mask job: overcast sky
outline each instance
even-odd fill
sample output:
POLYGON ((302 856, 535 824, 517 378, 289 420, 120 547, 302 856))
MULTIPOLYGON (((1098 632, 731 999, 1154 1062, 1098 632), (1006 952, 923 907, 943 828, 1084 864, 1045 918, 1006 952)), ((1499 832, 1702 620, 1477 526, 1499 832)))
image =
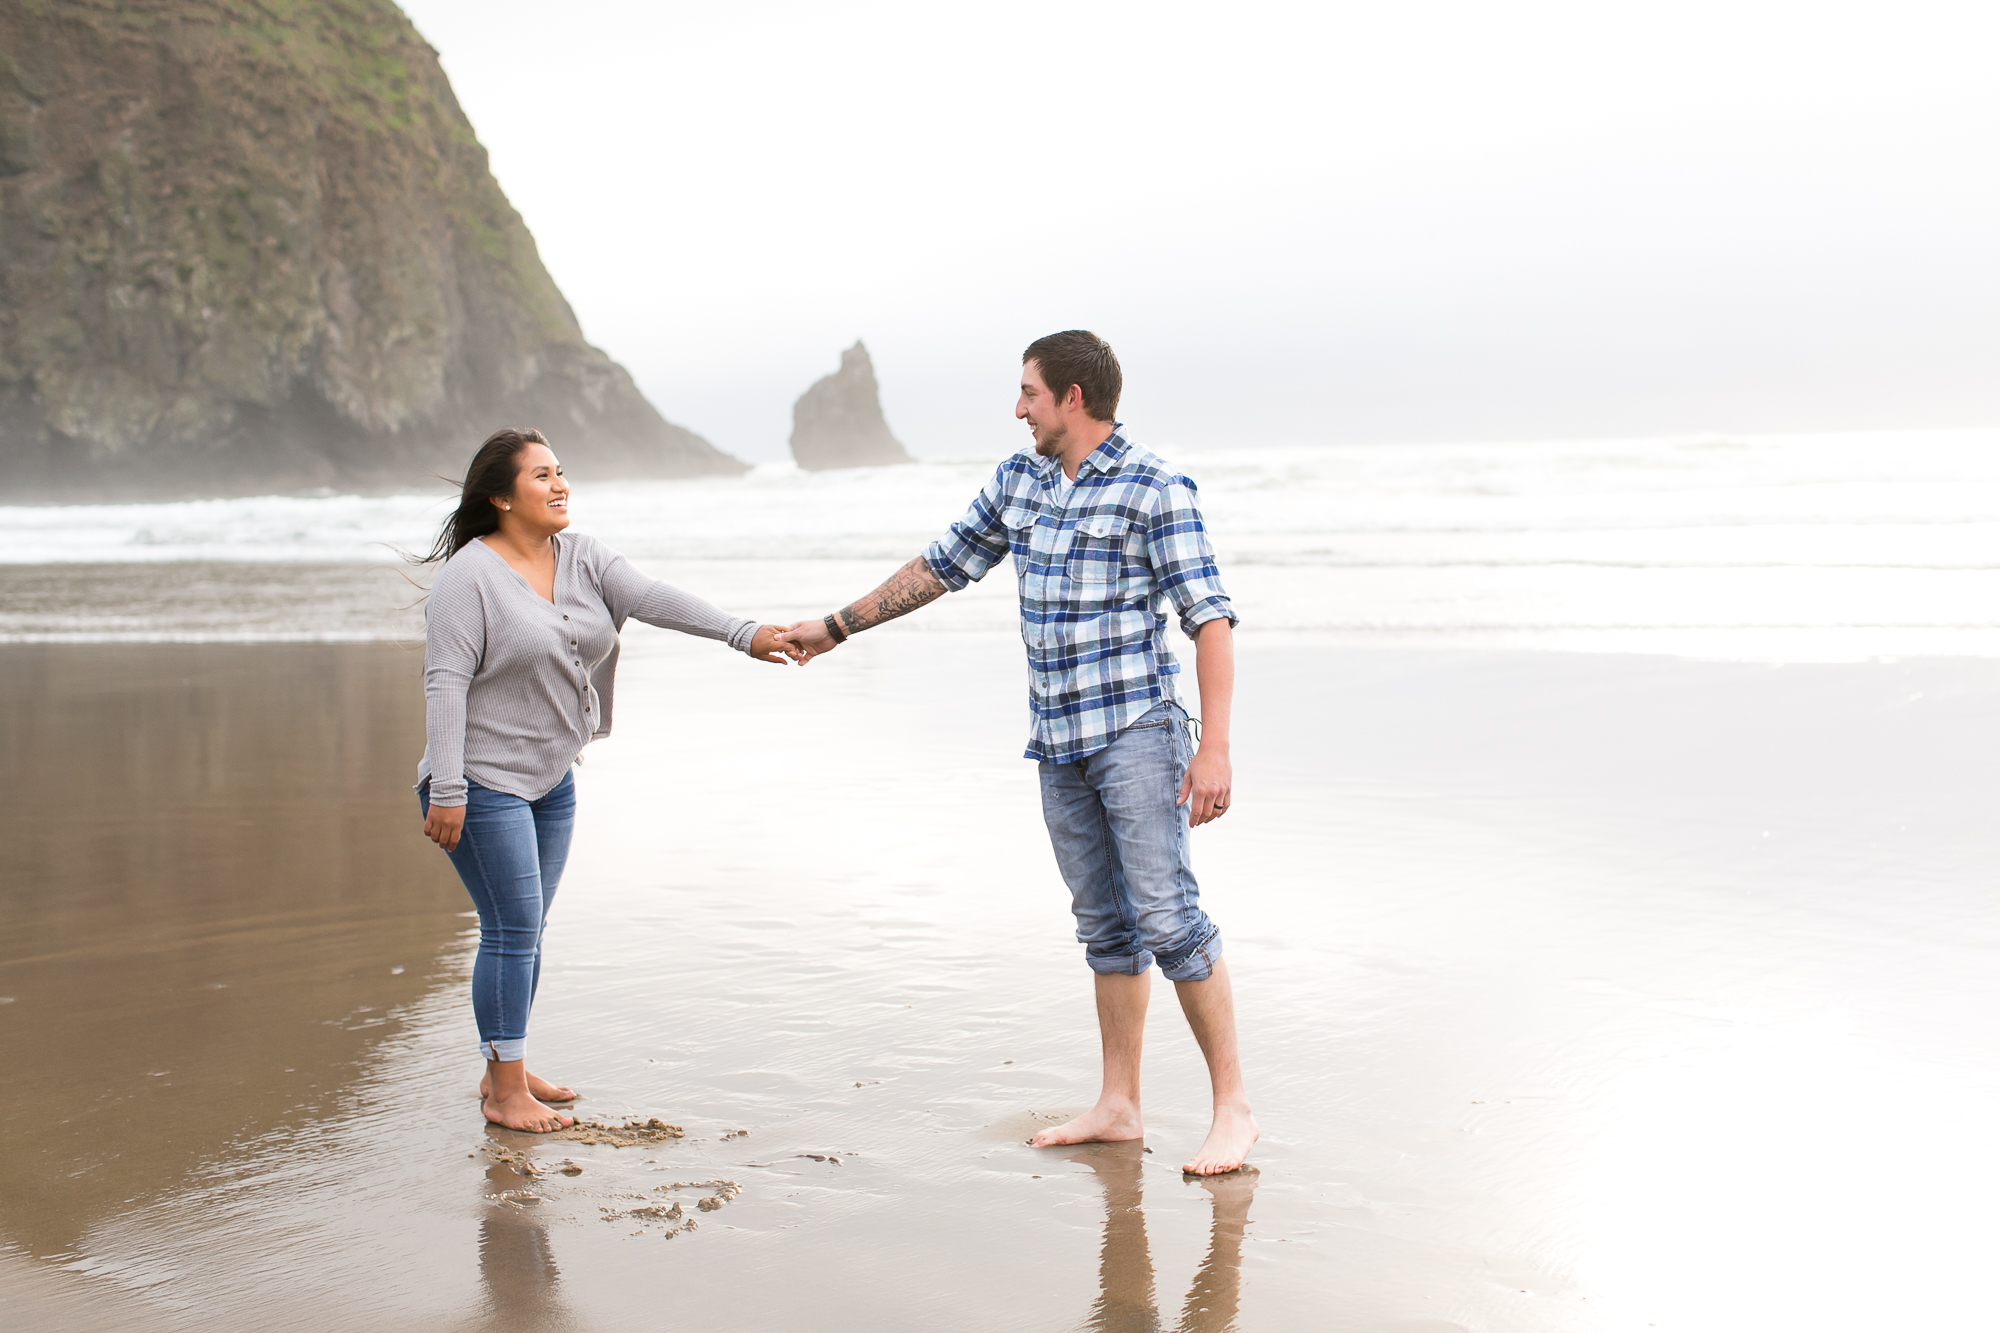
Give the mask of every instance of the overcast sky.
POLYGON ((660 3, 656 0, 407 0, 590 339, 626 365, 662 412, 745 459, 785 457, 792 401, 858 336, 872 349, 892 429, 920 456, 996 456, 1026 440, 1011 416, 1019 349, 1038 334, 1082 325, 1109 338, 1127 370, 1121 417, 1155 447, 2000 425, 2000 7, 1987 3, 1434 3, 1298 4, 660 3))

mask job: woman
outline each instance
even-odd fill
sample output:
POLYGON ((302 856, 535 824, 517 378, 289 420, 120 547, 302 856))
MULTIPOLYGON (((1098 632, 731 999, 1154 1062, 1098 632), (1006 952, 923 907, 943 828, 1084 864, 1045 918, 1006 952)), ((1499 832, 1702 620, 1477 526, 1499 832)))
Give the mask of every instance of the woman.
POLYGON ((512 1129, 546 1133, 574 1122, 544 1104, 574 1100, 574 1092, 528 1073, 524 1056, 527 1023, 539 976, 543 927, 569 847, 574 809, 572 764, 589 740, 609 734, 620 629, 627 618, 724 642, 760 661, 784 662, 777 627, 728 616, 701 600, 645 576, 590 536, 567 534, 570 488, 546 439, 535 430, 500 430, 483 443, 469 466, 459 503, 424 562, 445 561, 426 603, 426 749, 417 787, 426 835, 447 852, 479 911, 481 941, 473 975, 473 1008, 487 1069, 480 1091, 486 1119, 512 1129))

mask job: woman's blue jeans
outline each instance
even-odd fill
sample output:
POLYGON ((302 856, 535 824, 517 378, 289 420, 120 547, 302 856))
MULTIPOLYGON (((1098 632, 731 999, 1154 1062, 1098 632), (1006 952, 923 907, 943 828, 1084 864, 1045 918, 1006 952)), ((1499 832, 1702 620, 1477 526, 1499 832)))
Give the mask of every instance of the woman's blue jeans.
MULTIPOLYGON (((573 774, 568 776, 540 799, 532 801, 469 783, 466 815, 458 846, 448 855, 478 910, 481 938, 472 979, 472 1000, 482 1059, 508 1061, 524 1059, 527 1024, 539 978, 543 929, 570 847, 575 805, 573 774)), ((420 806, 429 815, 429 783, 419 790, 420 806)))

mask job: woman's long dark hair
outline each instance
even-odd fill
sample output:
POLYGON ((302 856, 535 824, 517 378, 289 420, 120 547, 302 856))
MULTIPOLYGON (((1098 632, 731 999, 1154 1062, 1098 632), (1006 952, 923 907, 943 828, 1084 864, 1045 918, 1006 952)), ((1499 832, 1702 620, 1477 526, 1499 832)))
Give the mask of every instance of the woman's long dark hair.
POLYGON ((491 500, 513 495, 519 472, 518 457, 528 445, 549 443, 539 431, 526 428, 509 428, 496 431, 479 447, 467 469, 457 509, 445 521, 429 553, 418 559, 416 563, 430 563, 447 560, 471 540, 493 533, 498 529, 498 512, 491 500))

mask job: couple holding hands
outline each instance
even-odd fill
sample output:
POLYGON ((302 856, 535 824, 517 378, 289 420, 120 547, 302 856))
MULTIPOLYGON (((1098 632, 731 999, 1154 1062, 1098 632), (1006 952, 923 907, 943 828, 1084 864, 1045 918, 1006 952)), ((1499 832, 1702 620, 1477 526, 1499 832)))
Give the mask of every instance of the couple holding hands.
POLYGON ((1211 1073, 1213 1122, 1186 1171, 1210 1176, 1240 1168, 1258 1134, 1242 1081, 1231 992, 1218 931, 1200 906, 1188 832, 1230 809, 1229 729, 1235 612, 1222 586, 1191 481, 1128 439, 1114 418, 1123 378, 1112 348, 1092 333, 1073 330, 1038 339, 1025 350, 1016 416, 1029 424, 1034 446, 1005 460, 960 521, 873 591, 833 614, 784 628, 729 616, 701 599, 647 577, 593 538, 567 533, 569 486, 547 441, 535 430, 500 430, 481 446, 428 560, 445 562, 426 603, 426 748, 417 788, 426 834, 448 854, 478 909, 481 938, 472 981, 486 1119, 512 1129, 546 1133, 571 1122, 549 1107, 576 1094, 527 1072, 525 1032, 539 976, 542 932, 569 848, 575 800, 571 766, 587 742, 610 732, 620 628, 628 618, 720 641, 761 661, 809 663, 857 634, 964 587, 1013 554, 1029 668, 1032 731, 1025 757, 1039 761, 1044 815, 1094 981, 1103 1056, 1103 1088, 1090 1111, 1035 1136, 1035 1146, 1141 1139, 1140 1066, 1152 962, 1171 980, 1211 1073), (1194 642, 1203 725, 1196 727, 1176 699, 1163 598, 1194 642))

